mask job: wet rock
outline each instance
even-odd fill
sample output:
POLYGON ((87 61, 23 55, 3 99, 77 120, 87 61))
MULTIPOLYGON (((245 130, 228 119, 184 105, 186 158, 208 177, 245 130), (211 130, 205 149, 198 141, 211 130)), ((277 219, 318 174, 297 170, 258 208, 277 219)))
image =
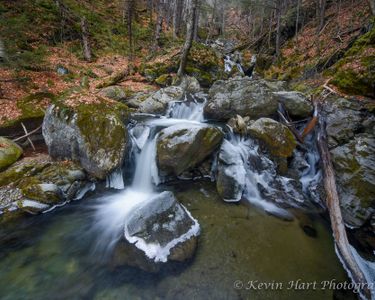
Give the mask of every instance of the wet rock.
POLYGON ((43 134, 50 156, 55 159, 70 159, 77 162, 91 175, 100 179, 103 179, 114 170, 122 165, 125 157, 125 150, 128 146, 129 142, 127 129, 125 125, 128 115, 128 107, 120 103, 110 105, 102 104, 80 105, 74 108, 66 107, 62 105, 51 105, 47 110, 43 125, 43 134))
POLYGON ((181 100, 184 94, 184 89, 179 86, 172 86, 163 88, 147 97, 144 101, 140 103, 139 107, 139 111, 143 113, 158 114, 163 114, 167 107, 169 102, 181 100))
POLYGON ((242 196, 245 185, 246 173, 242 159, 239 152, 234 149, 234 147, 231 143, 226 140, 225 139, 220 149, 218 164, 218 168, 216 184, 217 190, 222 199, 227 202, 235 202, 240 201, 242 196))
POLYGON ((22 148, 12 141, 6 138, 2 137, 0 137, 0 171, 4 170, 5 169, 17 161, 22 154, 23 152, 22 148))
POLYGON ((374 137, 367 134, 358 134, 348 143, 331 150, 332 159, 337 179, 339 196, 345 222, 351 226, 357 227, 363 225, 374 214, 375 200, 375 141, 374 137))
POLYGON ((123 88, 119 86, 111 86, 104 88, 99 91, 99 95, 103 96, 104 97, 118 101, 122 101, 126 99, 127 96, 123 88))
POLYGON ((184 76, 180 84, 180 87, 187 93, 191 93, 193 94, 198 93, 202 90, 201 89, 199 82, 195 77, 189 76, 184 76))
POLYGON ((362 128, 362 114, 358 105, 354 102, 343 98, 339 98, 334 100, 332 104, 327 107, 327 114, 326 127, 328 138, 328 143, 330 147, 334 147, 345 143, 351 140, 354 136, 356 132, 362 128))
POLYGON ((198 165, 217 149, 223 138, 223 133, 218 129, 214 127, 195 125, 189 125, 189 128, 185 125, 175 125, 161 131, 157 140, 157 160, 159 171, 162 176, 173 175, 178 176, 183 172, 192 168, 198 165))
POLYGON ((227 125, 231 127, 234 133, 236 133, 242 135, 246 135, 247 131, 247 127, 246 120, 239 115, 236 115, 236 116, 230 119, 227 123, 227 125))
POLYGON ((140 106, 142 102, 146 100, 150 95, 150 92, 139 92, 134 94, 123 102, 131 108, 139 109, 140 106))
POLYGON ((298 118, 305 118, 311 116, 313 110, 313 106, 306 96, 302 93, 294 91, 281 91, 273 93, 280 102, 284 104, 285 108, 290 116, 298 118))
POLYGON ((21 160, 0 174, 0 217, 9 217, 13 215, 17 215, 19 211, 35 214, 45 211, 56 205, 60 205, 71 200, 81 198, 83 193, 89 189, 92 185, 83 169, 72 162, 53 162, 47 157, 41 157, 21 160))
POLYGON ((225 81, 218 81, 210 88, 208 102, 205 108, 205 116, 208 118, 222 120, 227 120, 237 115, 248 116, 255 119, 276 114, 278 103, 270 88, 269 88, 264 80, 253 80, 247 77, 243 78, 238 77, 225 81))
POLYGON ((250 135, 257 138, 264 143, 272 155, 282 158, 286 158, 292 156, 294 150, 297 144, 294 136, 290 130, 284 125, 278 122, 268 118, 261 118, 254 122, 248 129, 250 135))
POLYGON ((192 257, 196 249, 199 232, 199 224, 181 204, 179 204, 174 196, 172 192, 163 192, 152 199, 132 212, 125 226, 125 236, 126 242, 120 242, 120 247, 117 251, 116 264, 125 264, 140 268, 146 271, 154 272, 159 270, 162 264, 168 261, 177 261, 182 262, 192 257))

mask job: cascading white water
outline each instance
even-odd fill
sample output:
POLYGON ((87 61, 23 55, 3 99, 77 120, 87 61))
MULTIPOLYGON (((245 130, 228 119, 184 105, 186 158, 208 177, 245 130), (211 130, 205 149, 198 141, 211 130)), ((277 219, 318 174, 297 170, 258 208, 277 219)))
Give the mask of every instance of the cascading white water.
MULTIPOLYGON (((204 101, 199 103, 195 98, 193 102, 177 102, 171 103, 167 114, 170 118, 164 117, 157 119, 148 120, 138 125, 130 130, 131 138, 133 142, 133 152, 135 152, 135 168, 134 177, 131 186, 116 194, 103 197, 97 200, 94 230, 101 233, 97 241, 95 252, 105 256, 105 257, 111 254, 114 247, 124 234, 127 217, 130 213, 139 207, 155 199, 158 194, 154 191, 154 187, 160 183, 156 162, 156 151, 157 129, 168 127, 178 124, 185 124, 188 129, 193 123, 196 127, 198 123, 202 126, 204 101)), ((199 233, 199 225, 196 221, 191 229, 185 235, 163 247, 156 244, 148 244, 143 240, 129 237, 125 229, 125 237, 132 242, 150 258, 156 261, 166 261, 170 248, 179 242, 193 234, 199 233)), ((107 179, 107 186, 112 187, 118 183, 113 183, 119 180, 119 173, 115 173, 107 179)))
POLYGON ((244 186, 243 193, 243 197, 255 206, 268 212, 283 217, 289 217, 290 213, 270 202, 265 200, 260 193, 259 186, 260 185, 267 191, 271 192, 274 189, 268 184, 274 175, 269 173, 270 171, 266 171, 260 172, 250 166, 249 159, 252 157, 256 159, 266 159, 265 157, 261 157, 258 152, 258 147, 253 140, 244 138, 230 131, 226 139, 223 144, 222 150, 230 152, 228 154, 235 159, 234 163, 235 169, 231 174, 238 182, 244 186))

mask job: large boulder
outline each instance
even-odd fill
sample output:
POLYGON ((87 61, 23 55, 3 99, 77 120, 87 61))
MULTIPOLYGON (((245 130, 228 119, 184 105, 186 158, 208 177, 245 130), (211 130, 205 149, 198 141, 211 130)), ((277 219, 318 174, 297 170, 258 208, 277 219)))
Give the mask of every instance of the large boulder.
POLYGON ((296 140, 292 132, 284 125, 272 119, 266 118, 261 118, 256 121, 248 128, 249 134, 263 142, 272 155, 282 158, 286 158, 292 156, 294 150, 297 144, 296 140))
POLYGON ((51 157, 57 159, 70 159, 77 162, 91 175, 102 180, 115 169, 122 166, 125 155, 125 151, 129 143, 128 134, 125 123, 128 116, 128 107, 120 103, 110 105, 102 104, 79 105, 73 108, 64 106, 60 104, 50 106, 47 110, 43 124, 43 135, 51 157))
POLYGON ((166 111, 169 102, 181 100, 184 94, 184 89, 180 86, 171 86, 169 87, 163 88, 147 97, 144 101, 139 104, 139 111, 143 113, 158 114, 162 114, 166 111))
POLYGON ((255 119, 257 118, 275 115, 278 107, 278 103, 276 98, 269 87, 264 80, 253 80, 247 77, 241 78, 237 77, 226 81, 216 81, 209 91, 209 97, 208 102, 205 108, 205 116, 211 119, 226 120, 237 115, 248 116, 255 119))
POLYGON ((41 155, 35 158, 26 158, 18 162, 0 174, 0 216, 6 218, 16 216, 21 212, 34 214, 46 211, 57 205, 61 205, 74 199, 80 199, 88 190, 93 188, 93 184, 89 182, 87 175, 82 168, 72 162, 52 162, 48 156, 41 155))
POLYGON ((199 164, 215 150, 216 150, 223 138, 223 134, 218 128, 201 125, 189 125, 183 124, 169 127, 161 131, 157 139, 157 162, 161 176, 173 175, 177 176, 185 171, 195 167, 199 164))
POLYGON ((127 96, 123 87, 117 86, 110 86, 104 88, 99 91, 99 95, 103 96, 104 97, 118 101, 126 100, 127 96))
POLYGON ((0 171, 4 170, 5 169, 9 166, 16 162, 22 154, 23 152, 22 148, 12 141, 6 138, 2 137, 0 137, 0 171))
POLYGON ((172 192, 162 192, 131 211, 125 225, 125 241, 120 241, 120 248, 117 250, 116 265, 125 264, 140 268, 146 271, 158 271, 162 264, 168 261, 184 261, 192 257, 195 251, 197 244, 197 238, 200 231, 200 227, 198 223, 185 208, 185 207, 178 203, 172 192))
POLYGON ((308 99, 303 93, 295 91, 281 91, 273 93, 281 103, 283 103, 287 111, 292 117, 301 118, 305 118, 311 116, 313 109, 312 103, 308 99))
POLYGON ((218 163, 217 179, 216 180, 217 191, 224 201, 229 202, 236 202, 241 200, 243 192, 245 185, 246 175, 246 171, 244 167, 244 163, 241 154, 235 146, 227 140, 224 141, 220 149, 218 163))
POLYGON ((340 197, 340 202, 343 213, 344 221, 351 226, 358 227, 364 224, 374 214, 375 200, 375 138, 367 134, 358 134, 348 143, 331 150, 331 154, 338 183, 338 189, 340 197))
POLYGON ((356 132, 362 128, 362 122, 363 118, 361 109, 362 107, 357 103, 353 101, 348 100, 344 98, 339 98, 331 101, 329 105, 325 107, 327 115, 326 122, 326 127, 328 139, 328 143, 330 147, 335 147, 343 144, 349 141, 354 137, 356 132))

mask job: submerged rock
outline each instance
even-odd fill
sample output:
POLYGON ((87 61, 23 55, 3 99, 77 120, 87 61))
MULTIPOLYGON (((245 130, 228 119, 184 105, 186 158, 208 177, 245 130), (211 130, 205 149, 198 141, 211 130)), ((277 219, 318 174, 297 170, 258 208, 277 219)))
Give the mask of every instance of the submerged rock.
POLYGON ((157 163, 159 167, 160 174, 163 176, 172 175, 178 176, 185 171, 195 167, 199 164, 213 152, 217 149, 223 138, 223 134, 218 128, 199 125, 175 125, 161 131, 157 140, 157 163))
POLYGON ((84 170, 72 162, 53 162, 47 157, 43 157, 26 159, 20 161, 0 174, 0 216, 10 217, 17 214, 21 211, 33 214, 43 212, 57 205, 61 205, 66 202, 81 198, 85 192, 92 187, 92 183, 90 183, 84 170))
POLYGON ((348 143, 331 150, 332 159, 336 173, 338 185, 338 190, 340 197, 340 202, 343 212, 344 221, 351 226, 358 227, 364 224, 374 214, 375 200, 375 138, 367 134, 357 134, 355 138, 348 143))
POLYGON ((266 118, 260 118, 255 122, 248 128, 250 135, 257 138, 263 142, 266 146, 272 155, 282 158, 286 158, 292 156, 294 150, 297 144, 294 136, 292 132, 284 125, 272 119, 266 118))
POLYGON ((281 91, 273 93, 280 102, 284 104, 285 108, 291 117, 304 118, 311 116, 313 109, 313 107, 311 103, 308 99, 303 93, 295 91, 281 91))
POLYGON ((17 161, 22 154, 23 152, 22 148, 12 141, 6 138, 2 137, 0 137, 0 171, 4 170, 5 169, 17 161))
POLYGON ((182 205, 178 203, 172 192, 162 192, 134 210, 129 217, 125 226, 125 243, 121 242, 116 254, 115 261, 116 265, 126 264, 140 268, 146 271, 158 271, 163 263, 170 261, 177 261, 182 262, 192 257, 196 249, 197 243, 197 238, 200 229, 198 223, 182 205))
POLYGON ((115 169, 122 166, 125 156, 125 151, 128 146, 129 142, 127 129, 125 125, 128 115, 128 107, 122 104, 117 103, 110 106, 105 104, 80 105, 74 108, 66 107, 62 105, 53 105, 48 108, 43 124, 43 134, 50 156, 55 159, 71 159, 77 162, 90 174, 102 180, 115 169))
POLYGON ((127 96, 123 88, 119 86, 110 86, 105 88, 104 88, 99 91, 99 95, 101 95, 104 97, 118 101, 125 100, 127 96))

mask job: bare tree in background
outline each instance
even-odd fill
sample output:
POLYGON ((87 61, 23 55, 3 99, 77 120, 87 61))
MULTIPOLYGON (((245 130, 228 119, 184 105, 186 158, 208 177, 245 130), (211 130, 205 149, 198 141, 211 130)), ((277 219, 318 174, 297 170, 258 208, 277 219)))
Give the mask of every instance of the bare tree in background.
POLYGON ((133 32, 132 24, 133 20, 133 16, 135 5, 134 0, 124 0, 125 22, 126 21, 127 28, 128 34, 129 47, 129 51, 130 55, 129 56, 131 61, 133 58, 134 49, 133 32))
POLYGON ((194 33, 194 23, 196 16, 197 10, 198 0, 190 0, 190 4, 187 13, 187 21, 186 19, 187 24, 186 37, 182 52, 180 64, 177 74, 177 75, 180 79, 185 73, 186 66, 187 62, 187 58, 192 44, 194 33))
POLYGON ((87 22, 85 17, 82 17, 81 20, 81 25, 82 39, 83 51, 84 59, 89 62, 92 60, 92 55, 90 46, 89 41, 88 35, 87 22))
POLYGON ((183 0, 174 0, 173 15, 173 37, 176 38, 179 36, 181 28, 181 24, 183 7, 183 0))
POLYGON ((163 15, 164 5, 164 0, 160 0, 158 1, 157 10, 157 19, 155 33, 154 43, 153 48, 155 49, 159 46, 160 36, 162 31, 163 25, 163 15))
POLYGON ((372 15, 375 16, 375 0, 368 0, 369 5, 371 10, 372 15))

